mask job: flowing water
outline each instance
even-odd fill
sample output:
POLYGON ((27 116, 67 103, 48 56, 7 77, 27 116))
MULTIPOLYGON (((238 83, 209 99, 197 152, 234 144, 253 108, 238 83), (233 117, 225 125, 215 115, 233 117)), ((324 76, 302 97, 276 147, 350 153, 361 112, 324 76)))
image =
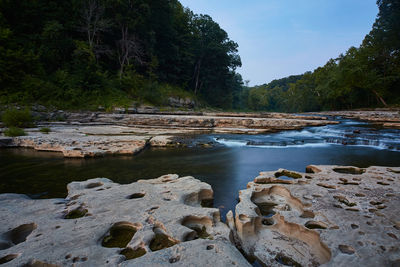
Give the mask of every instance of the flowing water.
POLYGON ((214 142, 214 147, 204 148, 194 145, 186 148, 148 149, 136 156, 114 156, 92 159, 64 159, 60 153, 40 152, 29 149, 0 149, 0 193, 22 193, 34 198, 66 197, 66 184, 72 181, 78 181, 98 177, 105 177, 119 183, 129 183, 142 179, 154 178, 169 173, 176 173, 182 176, 191 175, 211 185, 214 191, 214 206, 220 208, 223 215, 237 204, 238 190, 246 188, 246 184, 257 176, 260 171, 269 171, 283 168, 303 172, 308 164, 324 164, 347 165, 366 167, 373 165, 390 166, 400 166, 400 130, 380 129, 365 123, 349 120, 341 120, 341 124, 307 128, 299 131, 290 131, 261 135, 202 135, 195 138, 204 142, 214 142))

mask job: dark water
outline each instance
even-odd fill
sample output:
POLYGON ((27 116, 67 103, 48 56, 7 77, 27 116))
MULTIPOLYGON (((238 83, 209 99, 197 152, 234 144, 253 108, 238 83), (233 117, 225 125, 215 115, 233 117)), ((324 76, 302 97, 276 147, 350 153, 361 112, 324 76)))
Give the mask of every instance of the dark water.
POLYGON ((66 197, 66 185, 70 182, 99 177, 105 177, 119 183, 130 183, 140 179, 153 178, 169 173, 176 173, 181 176, 190 175, 210 184, 213 188, 215 200, 214 205, 221 208, 223 216, 229 209, 233 209, 237 201, 238 191, 245 188, 247 183, 255 178, 260 171, 267 171, 282 168, 303 172, 308 164, 323 164, 352 165, 360 167, 367 167, 372 165, 393 166, 400 166, 400 130, 378 130, 368 125, 350 121, 345 121, 341 126, 329 126, 265 135, 250 136, 246 135, 216 135, 200 136, 204 140, 215 140, 216 146, 212 148, 200 148, 196 147, 163 149, 149 149, 136 156, 122 156, 91 159, 64 159, 60 153, 39 152, 28 149, 0 149, 0 193, 23 193, 35 198, 66 197))

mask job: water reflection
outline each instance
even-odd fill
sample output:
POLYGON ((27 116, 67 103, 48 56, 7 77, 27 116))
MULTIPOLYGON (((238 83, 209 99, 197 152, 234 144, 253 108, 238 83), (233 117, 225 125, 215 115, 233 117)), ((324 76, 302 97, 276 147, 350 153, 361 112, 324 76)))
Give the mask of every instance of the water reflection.
MULTIPOLYGON (((221 145, 213 148, 195 148, 149 149, 136 156, 111 156, 93 159, 64 159, 61 153, 40 152, 29 149, 0 149, 0 193, 23 193, 35 198, 66 197, 66 186, 69 182, 78 181, 99 177, 105 177, 119 183, 129 183, 142 179, 154 178, 169 173, 175 173, 181 176, 191 175, 211 185, 214 191, 214 207, 220 207, 223 215, 237 204, 238 190, 246 188, 246 184, 257 176, 260 171, 270 171, 282 168, 303 172, 308 164, 354 165, 360 167, 367 167, 372 165, 391 166, 400 166, 400 152, 361 146, 332 145, 279 147, 237 146, 230 147, 221 145)), ((235 141, 250 138, 255 142, 269 142, 275 138, 288 137, 287 132, 275 134, 249 137, 245 136, 233 136, 235 141)), ((390 134, 392 144, 399 140, 398 132, 384 130, 379 134, 390 134), (397 134, 397 138, 392 137, 397 134)), ((299 133, 308 134, 310 129, 290 133, 291 137, 301 138, 299 133)), ((210 139, 216 136, 205 136, 210 139)), ((325 131, 320 128, 319 133, 325 131)))

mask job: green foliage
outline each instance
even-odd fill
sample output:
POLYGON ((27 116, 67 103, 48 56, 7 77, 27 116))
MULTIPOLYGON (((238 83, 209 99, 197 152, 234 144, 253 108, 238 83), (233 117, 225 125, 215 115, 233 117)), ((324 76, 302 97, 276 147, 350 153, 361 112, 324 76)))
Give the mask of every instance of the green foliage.
POLYGON ((33 118, 29 110, 29 109, 20 110, 16 109, 9 109, 4 112, 2 116, 2 120, 5 126, 8 127, 32 127, 33 125, 33 118))
POLYGON ((341 55, 336 59, 329 60, 325 66, 299 76, 294 76, 272 82, 269 84, 249 89, 249 108, 257 110, 290 111, 288 112, 348 109, 371 107, 395 106, 400 104, 400 22, 400 2, 396 0, 378 0, 379 13, 371 31, 365 38, 360 48, 352 47, 345 53, 341 55), (266 97, 268 102, 263 101, 266 97))
POLYGON ((248 99, 248 104, 252 109, 257 110, 261 110, 265 109, 268 105, 269 104, 267 92, 262 88, 253 88, 249 90, 248 99))
POLYGON ((26 134, 23 129, 16 127, 11 127, 9 128, 4 131, 4 135, 10 137, 22 136, 26 135, 26 134))
POLYGON ((39 131, 45 134, 49 134, 51 131, 51 129, 47 127, 43 127, 39 129, 39 131))
POLYGON ((236 45, 211 17, 204 15, 196 15, 186 9, 176 0, 127 0, 113 1, 99 0, 67 1, 43 0, 34 1, 26 0, 17 1, 5 0, 0 2, 0 85, 0 102, 25 104, 36 103, 55 106, 64 109, 91 109, 101 105, 107 107, 128 105, 133 102, 146 102, 164 106, 169 95, 193 96, 214 106, 232 106, 233 97, 241 88, 241 80, 233 78, 235 68, 241 64, 236 45))

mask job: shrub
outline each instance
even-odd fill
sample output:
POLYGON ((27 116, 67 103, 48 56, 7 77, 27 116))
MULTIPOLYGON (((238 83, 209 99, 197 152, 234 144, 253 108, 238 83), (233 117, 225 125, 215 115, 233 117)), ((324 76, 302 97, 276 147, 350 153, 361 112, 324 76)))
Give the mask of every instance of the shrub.
POLYGON ((47 127, 43 127, 39 129, 39 131, 45 134, 49 134, 47 133, 51 132, 51 129, 47 127))
POLYGON ((4 135, 6 136, 13 137, 18 136, 22 136, 26 135, 26 134, 23 129, 16 127, 12 127, 8 128, 8 129, 4 131, 4 135))
POLYGON ((34 125, 33 122, 33 118, 29 110, 27 109, 23 110, 13 109, 9 109, 4 112, 2 116, 2 120, 5 126, 8 127, 15 127, 19 128, 24 127, 31 127, 34 125))

